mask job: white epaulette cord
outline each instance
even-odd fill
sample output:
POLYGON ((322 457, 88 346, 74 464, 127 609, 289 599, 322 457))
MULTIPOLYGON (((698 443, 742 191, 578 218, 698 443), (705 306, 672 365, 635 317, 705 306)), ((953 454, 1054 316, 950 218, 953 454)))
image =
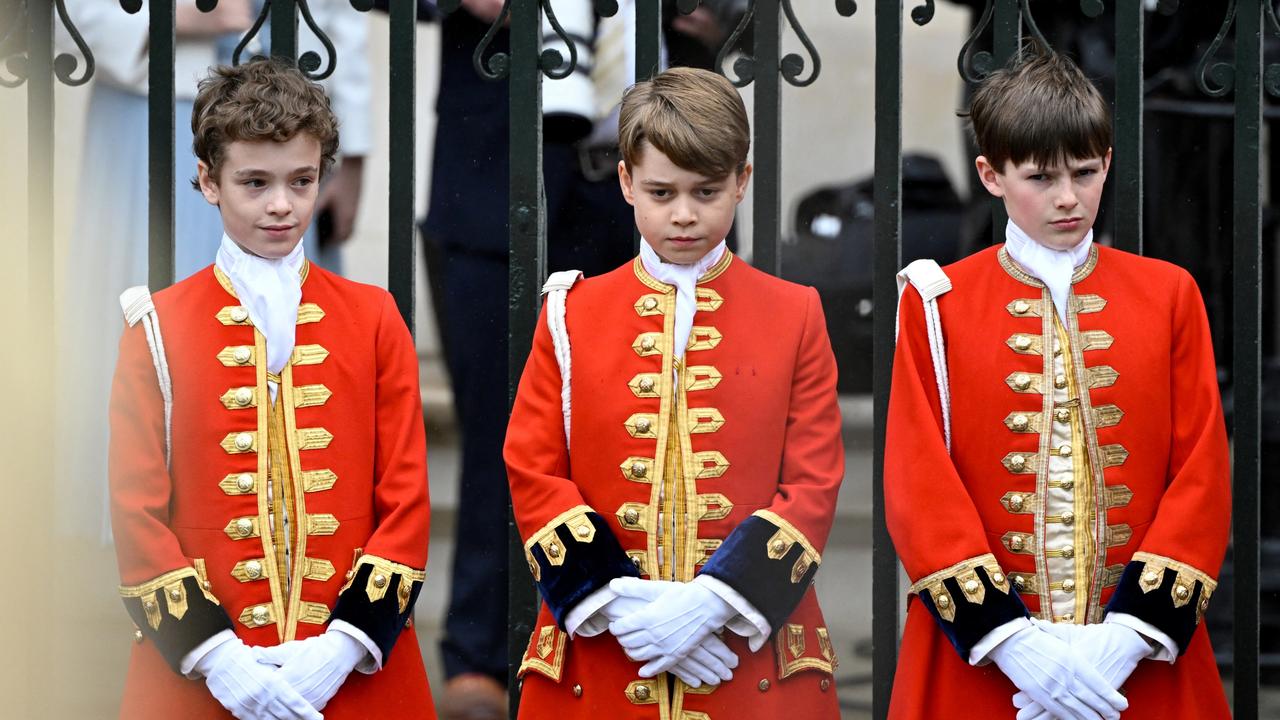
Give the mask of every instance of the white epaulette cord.
POLYGON ((546 295, 547 309, 547 321, 562 379, 561 390, 563 420, 567 449, 569 445, 571 421, 571 366, 570 343, 565 319, 567 294, 577 280, 583 277, 582 271, 569 270, 552 273, 543 285, 542 292, 546 295))
POLYGON ((126 323, 130 328, 141 322, 143 326, 152 357, 164 403, 166 467, 170 465, 171 451, 172 385, 158 317, 149 291, 146 286, 133 286, 122 292, 119 299, 126 323))
MULTIPOLYGON (((938 309, 937 298, 952 289, 952 283, 935 260, 921 259, 911 263, 896 275, 900 308, 901 297, 908 283, 915 287, 922 297, 926 327, 940 400, 946 446, 949 453, 951 448, 951 401, 945 343, 938 309)), ((900 318, 895 319, 895 337, 896 341, 900 318)))

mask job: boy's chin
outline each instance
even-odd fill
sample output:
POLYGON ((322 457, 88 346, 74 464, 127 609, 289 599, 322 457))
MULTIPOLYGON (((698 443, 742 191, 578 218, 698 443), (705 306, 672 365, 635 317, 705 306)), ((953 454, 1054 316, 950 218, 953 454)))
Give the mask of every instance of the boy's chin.
POLYGON ((704 239, 691 243, 677 243, 672 241, 664 240, 652 245, 659 257, 666 262, 678 264, 693 264, 703 259, 719 243, 704 239))

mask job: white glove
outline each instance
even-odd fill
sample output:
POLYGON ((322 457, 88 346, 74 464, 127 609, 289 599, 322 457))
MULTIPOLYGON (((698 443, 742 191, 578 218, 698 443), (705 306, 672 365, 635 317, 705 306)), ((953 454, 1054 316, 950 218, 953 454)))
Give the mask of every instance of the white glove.
MULTIPOLYGON (((1068 643, 1079 660, 1094 668, 1112 687, 1118 690, 1132 673, 1140 661, 1151 654, 1152 646, 1140 633, 1125 625, 1117 623, 1078 625, 1067 623, 1053 624, 1035 618, 1034 623, 1045 631, 1068 643)), ((1052 716, 1025 693, 1020 692, 1013 697, 1014 705, 1021 710, 1018 715, 1018 720, 1046 720, 1052 716)))
MULTIPOLYGON (((668 670, 694 689, 704 684, 713 686, 732 679, 732 669, 737 667, 739 660, 735 653, 713 632, 684 656, 677 659, 668 670)), ((617 595, 598 611, 608 616, 611 632, 617 635, 613 628, 624 619, 644 612, 665 600, 669 593, 685 587, 685 583, 645 580, 625 576, 611 581, 609 589, 617 595)), ((640 656, 623 644, 623 648, 633 660, 642 661, 651 660, 657 656, 638 650, 645 656, 640 656)), ((641 677, 652 677, 663 670, 645 671, 654 663, 649 663, 640 670, 641 677)), ((707 591, 718 600, 718 596, 707 591)), ((730 608, 731 616, 735 612, 730 608)), ((632 627, 628 624, 620 627, 632 627)))
POLYGON ((291 641, 276 646, 254 648, 254 654, 258 662, 267 665, 279 666, 279 676, 293 688, 316 710, 321 710, 335 695, 350 673, 368 652, 360 642, 341 630, 329 629, 323 634, 299 641, 291 641))
POLYGON ((258 663, 249 647, 238 637, 215 646, 195 663, 193 670, 206 678, 206 684, 211 694, 238 720, 323 720, 323 716, 283 679, 275 669, 258 663))
POLYGON ((1068 644, 1054 635, 1034 625, 1017 632, 996 646, 989 655, 1008 678, 1023 692, 1053 716, 1065 720, 1119 720, 1120 711, 1127 709, 1128 703, 1096 670, 1079 660, 1068 644))
MULTIPOLYGON (((640 677, 651 677, 671 669, 683 660, 693 660, 684 666, 694 678, 706 682, 713 676, 729 681, 733 676, 727 669, 737 666, 737 657, 716 637, 716 642, 708 643, 713 634, 720 631, 737 612, 718 595, 697 583, 678 583, 655 597, 646 580, 624 577, 609 581, 609 589, 620 595, 651 600, 640 610, 608 625, 610 630, 631 659, 646 663, 640 670, 640 677)), ((696 687, 689 678, 679 678, 696 687)))

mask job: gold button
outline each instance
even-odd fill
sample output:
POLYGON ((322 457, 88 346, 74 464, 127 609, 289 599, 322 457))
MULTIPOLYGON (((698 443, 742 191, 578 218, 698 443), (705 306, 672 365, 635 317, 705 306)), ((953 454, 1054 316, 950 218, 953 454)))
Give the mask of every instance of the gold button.
POLYGON ((237 346, 233 353, 233 360, 237 363, 242 365, 248 363, 251 358, 252 350, 247 346, 237 346))
POLYGON ((1032 341, 1030 337, 1023 335, 1019 335, 1015 341, 1016 348, 1024 351, 1029 349, 1032 343, 1032 341))
POLYGON ((650 378, 647 377, 640 380, 639 385, 641 391, 646 392, 651 392, 654 388, 654 381, 650 378))
POLYGON ((1058 454, 1063 457, 1069 457, 1072 452, 1072 448, 1070 444, 1064 444, 1058 447, 1058 454))
POLYGON ((635 426, 638 433, 644 434, 649 432, 651 427, 651 421, 646 418, 641 418, 636 421, 635 426))
POLYGON ((1019 494, 1015 494, 1009 497, 1009 504, 1012 509, 1017 510, 1022 510, 1025 501, 1023 496, 1019 494))
POLYGON ((1055 411, 1055 419, 1057 422, 1065 424, 1070 422, 1070 411, 1066 408, 1060 408, 1055 411))
POLYGON ((1063 374, 1056 375, 1054 380, 1054 384, 1056 388, 1061 389, 1066 388, 1067 384, 1067 377, 1063 374))
POLYGON ((248 492, 254 488, 254 476, 249 473, 241 473, 237 479, 237 488, 243 492, 248 492))
POLYGON ((1156 585, 1159 578, 1156 572, 1148 572, 1143 575, 1142 580, 1144 584, 1149 585, 1156 585))
POLYGON ((1072 545, 1068 544, 1062 548, 1061 553, 1064 558, 1072 558, 1074 554, 1074 549, 1072 545))
POLYGON ((348 570, 345 575, 345 579, 349 581, 353 579, 355 572, 354 570, 348 570))
POLYGON ((831 683, 829 678, 823 678, 820 682, 820 690, 825 693, 829 688, 831 683))
POLYGON ((639 512, 634 508, 629 508, 624 513, 624 522, 629 525, 637 525, 639 518, 639 512))
POLYGON ((1020 590, 1024 589, 1026 584, 1026 579, 1022 576, 1016 576, 1014 579, 1015 586, 1020 590))
POLYGON ((774 553, 783 553, 786 549, 786 543, 782 540, 775 540, 772 545, 772 549, 774 553))
POLYGON ((1020 390, 1024 390, 1028 389, 1031 383, 1031 377, 1025 373, 1020 373, 1015 376, 1014 381, 1015 387, 1020 390))
POLYGON ((247 387, 241 387, 236 392, 234 398, 235 403, 240 406, 247 406, 253 400, 253 390, 247 387))
POLYGON ((1064 592, 1069 593, 1073 593, 1075 588, 1075 582, 1071 579, 1067 579, 1062 582, 1061 588, 1064 592))
POLYGON ((1069 623, 1074 622, 1074 614, 1069 613, 1058 618, 1062 621, 1069 623))
POLYGON ((638 568, 642 566, 642 561, 640 557, 636 556, 632 556, 631 559, 634 565, 638 568))
POLYGON ((268 614, 266 606, 258 606, 253 608, 251 614, 253 623, 257 625, 261 625, 266 623, 268 614))
POLYGON ((1069 480, 1062 481, 1061 485, 1062 489, 1067 490, 1071 490, 1074 484, 1073 480, 1069 480))
POLYGON ((644 309, 649 311, 653 310, 657 307, 658 303, 657 299, 651 297, 647 297, 644 301, 643 305, 644 309))
POLYGON ((635 462, 631 468, 631 475, 636 478, 644 478, 647 473, 647 464, 642 462, 635 462))
MULTIPOLYGON (((376 588, 384 588, 387 584, 387 579, 385 575, 379 574, 375 574, 373 578, 373 583, 376 588)), ((555 548, 554 544, 552 547, 555 548)))
POLYGON ((1071 511, 1067 511, 1062 514, 1061 519, 1063 524, 1068 526, 1073 525, 1074 521, 1074 513, 1071 511))
POLYGON ((582 525, 577 528, 576 533, 579 537, 586 538, 590 533, 590 527, 586 525, 582 525))
POLYGON ((253 532, 253 523, 251 519, 247 518, 241 518, 235 523, 236 532, 242 537, 247 537, 253 532))
POLYGON ((1014 312, 1020 315, 1025 314, 1030 310, 1030 305, 1027 301, 1021 300, 1017 300, 1014 305, 1014 312))
POLYGON ((561 550, 559 545, 553 542, 547 548, 547 553, 551 558, 559 557, 561 553, 561 550))
POLYGON ((575 684, 572 690, 575 697, 581 697, 583 692, 582 686, 579 684, 575 684))
POLYGON ((230 313, 230 317, 233 322, 241 323, 248 319, 249 316, 247 310, 242 306, 236 306, 231 308, 230 313))
POLYGON ((245 572, 246 576, 252 579, 256 579, 260 577, 262 573, 262 564, 258 561, 254 560, 246 563, 245 568, 245 572))
POLYGON ((1016 535, 1011 537, 1009 542, 1011 550, 1020 551, 1024 548, 1025 542, 1021 535, 1016 535))
POLYGON ((758 689, 762 692, 768 691, 770 687, 770 683, 768 679, 761 679, 758 684, 758 689))
POLYGON ((1185 599, 1189 596, 1190 592, 1186 586, 1182 585, 1177 585, 1175 588, 1175 593, 1179 599, 1185 599))
POLYGON ((139 629, 135 629, 134 634, 134 639, 135 643, 142 643, 144 639, 143 632, 139 629))
POLYGON ((1199 602, 1199 607, 1202 612, 1207 609, 1209 602, 1209 598, 1202 594, 1202 596, 1199 602))
POLYGON ((948 595, 940 595, 936 600, 936 605, 941 608, 949 607, 951 601, 948 595))
POLYGON ((1029 426, 1029 419, 1027 415, 1023 414, 1018 414, 1013 417, 1012 425, 1015 430, 1020 431, 1026 430, 1029 426))
POLYGON ((247 432, 243 432, 236 435, 234 442, 235 447, 239 450, 244 451, 248 450, 252 447, 254 439, 252 434, 247 432))
POLYGON ((169 590, 169 597, 174 601, 179 601, 182 597, 182 592, 180 588, 175 588, 169 590))
POLYGON ((964 589, 967 594, 973 594, 977 592, 980 588, 980 583, 976 580, 970 580, 965 583, 964 589))
POLYGON ((1016 470, 1021 470, 1026 465, 1026 458, 1022 455, 1012 455, 1009 460, 1011 467, 1016 470))
POLYGON ((651 350, 655 347, 655 343, 654 339, 650 336, 645 336, 641 342, 641 346, 643 350, 651 350))
POLYGON ((644 701, 649 699, 650 695, 650 688, 646 685, 640 685, 635 688, 634 695, 637 700, 644 701))
POLYGON ((995 572, 991 577, 992 582, 997 585, 1003 584, 1005 579, 1003 574, 999 572, 995 572))
POLYGON ((156 601, 149 599, 143 602, 143 607, 147 610, 153 610, 156 606, 156 601))
POLYGON ((202 588, 206 591, 211 590, 211 585, 210 581, 206 580, 204 580, 201 584, 202 588))

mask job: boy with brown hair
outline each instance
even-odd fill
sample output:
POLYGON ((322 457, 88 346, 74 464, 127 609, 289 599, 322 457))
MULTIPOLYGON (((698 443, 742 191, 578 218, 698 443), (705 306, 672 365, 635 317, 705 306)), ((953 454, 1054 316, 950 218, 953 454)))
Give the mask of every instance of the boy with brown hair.
POLYGON ((742 101, 727 79, 710 72, 676 67, 629 90, 621 108, 619 179, 643 240, 638 258, 615 271, 576 283, 578 272, 558 273, 546 282, 550 292, 512 411, 505 451, 516 518, 544 602, 519 673, 523 678, 521 717, 599 718, 603 716, 713 718, 839 717, 832 676, 837 659, 811 584, 830 528, 843 467, 835 366, 817 293, 754 270, 727 250, 724 241, 750 178, 748 122, 742 101))
POLYGON ((1096 245, 1092 229, 1112 155, 1110 112, 1097 90, 1071 61, 1043 48, 993 74, 973 96, 970 114, 981 155, 975 162, 981 181, 1009 212, 1006 242, 939 270, 935 264, 912 264, 901 275, 900 326, 887 428, 885 487, 888 526, 913 585, 889 717, 935 718, 939 707, 964 707, 967 714, 992 718, 1120 718, 1191 718, 1229 716, 1202 618, 1225 550, 1230 515, 1229 462, 1208 323, 1198 289, 1189 274, 1173 265, 1096 245))
POLYGON ((424 577, 429 519, 424 436, 414 344, 392 298, 382 289, 351 282, 307 263, 300 241, 311 219, 320 177, 331 166, 338 142, 337 124, 323 91, 290 65, 264 59, 236 67, 218 67, 201 83, 192 118, 199 174, 194 184, 222 215, 225 233, 214 265, 154 295, 134 287, 121 296, 127 322, 112 392, 110 479, 113 523, 125 606, 137 627, 121 711, 122 717, 247 718, 321 718, 364 718, 374 713, 434 718, 423 664, 409 619, 424 577))

